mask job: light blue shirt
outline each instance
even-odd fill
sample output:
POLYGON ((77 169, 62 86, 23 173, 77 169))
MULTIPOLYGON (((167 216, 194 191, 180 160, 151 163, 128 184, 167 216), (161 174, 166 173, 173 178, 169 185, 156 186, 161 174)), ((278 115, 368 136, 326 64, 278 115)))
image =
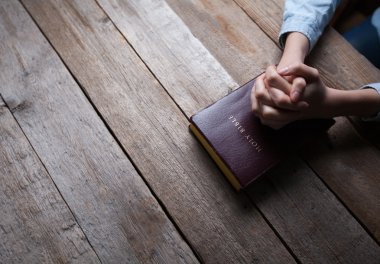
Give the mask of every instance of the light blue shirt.
POLYGON ((280 43, 283 48, 285 42, 286 34, 294 31, 303 33, 309 40, 309 52, 314 47, 317 41, 322 34, 324 29, 331 19, 336 9, 340 2, 340 0, 287 0, 285 3, 285 8, 283 18, 283 22, 280 33, 280 43))
MULTIPOLYGON (((287 33, 294 32, 299 32, 305 35, 309 41, 309 53, 315 45, 322 34, 325 28, 331 19, 337 7, 341 1, 339 0, 286 0, 283 18, 283 22, 279 37, 279 42, 282 48, 284 46, 287 33)), ((377 9, 372 18, 372 24, 377 28, 380 36, 380 8, 377 9)), ((371 88, 376 90, 380 95, 380 83, 374 83, 363 86, 362 88, 371 88)), ((365 120, 376 121, 380 121, 380 111, 376 117, 365 120)))

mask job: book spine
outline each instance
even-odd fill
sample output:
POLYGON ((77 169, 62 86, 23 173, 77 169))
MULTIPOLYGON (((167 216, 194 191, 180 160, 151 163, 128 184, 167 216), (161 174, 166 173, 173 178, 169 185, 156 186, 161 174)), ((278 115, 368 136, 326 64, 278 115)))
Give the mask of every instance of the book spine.
POLYGON ((234 188, 238 191, 240 190, 242 186, 241 185, 232 172, 225 163, 216 152, 207 140, 201 133, 195 125, 191 124, 190 123, 189 127, 192 132, 197 138, 202 145, 204 147, 211 157, 215 162, 226 177, 230 182, 234 188))

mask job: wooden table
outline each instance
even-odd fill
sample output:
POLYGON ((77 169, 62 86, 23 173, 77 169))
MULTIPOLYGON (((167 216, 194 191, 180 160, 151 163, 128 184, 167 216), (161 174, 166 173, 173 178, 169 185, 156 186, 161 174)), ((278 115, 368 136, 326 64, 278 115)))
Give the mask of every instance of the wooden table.
MULTIPOLYGON (((298 263, 380 263, 380 152, 379 125, 360 123, 357 119, 339 118, 326 137, 286 160, 268 173, 264 179, 239 193, 235 192, 193 136, 188 131, 188 118, 195 112, 220 98, 258 74, 270 64, 278 62, 281 52, 277 44, 277 36, 282 18, 283 1, 267 0, 186 1, 166 0, 1 0, 0 5, 0 212, 0 263, 298 263)), ((308 62, 318 68, 329 85, 344 89, 355 89, 363 84, 380 80, 380 72, 354 50, 333 30, 329 28, 308 62)))

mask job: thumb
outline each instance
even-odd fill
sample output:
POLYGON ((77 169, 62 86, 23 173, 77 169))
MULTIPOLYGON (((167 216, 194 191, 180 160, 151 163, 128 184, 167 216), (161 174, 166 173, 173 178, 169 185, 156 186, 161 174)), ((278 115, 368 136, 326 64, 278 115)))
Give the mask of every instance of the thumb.
POLYGON ((306 82, 304 78, 300 77, 295 77, 292 83, 290 94, 290 98, 292 102, 299 102, 303 95, 306 87, 306 82))
POLYGON ((290 75, 302 77, 304 78, 306 82, 311 82, 317 80, 319 77, 319 73, 317 69, 313 68, 302 63, 297 63, 288 66, 284 68, 278 70, 278 74, 282 76, 292 76, 290 75))

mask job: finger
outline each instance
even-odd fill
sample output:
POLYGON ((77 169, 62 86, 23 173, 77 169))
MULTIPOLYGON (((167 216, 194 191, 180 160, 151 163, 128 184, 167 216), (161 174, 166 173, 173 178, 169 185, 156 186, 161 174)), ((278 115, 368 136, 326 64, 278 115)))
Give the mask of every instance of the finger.
POLYGON ((308 103, 304 101, 294 102, 292 101, 290 97, 280 90, 275 88, 269 88, 268 91, 275 106, 279 107, 278 108, 295 111, 300 111, 305 109, 308 107, 308 103))
POLYGON ((257 116, 259 109, 259 104, 255 95, 255 90, 254 92, 255 86, 253 86, 251 93, 251 106, 252 112, 256 114, 257 116))
POLYGON ((257 108, 257 99, 255 95, 256 85, 257 81, 261 78, 262 78, 263 74, 259 76, 258 76, 251 90, 250 97, 251 101, 251 105, 252 111, 256 112, 255 111, 257 108))
POLYGON ((290 83, 292 83, 295 77, 296 76, 281 76, 290 83))
POLYGON ((313 68, 302 63, 297 63, 288 66, 284 68, 278 70, 278 74, 282 76, 289 76, 293 75, 303 77, 307 82, 312 81, 313 81, 319 78, 319 73, 317 69, 313 68))
POLYGON ((288 120, 281 120, 271 119, 267 117, 272 117, 267 113, 269 113, 268 111, 274 110, 275 112, 274 108, 273 108, 265 106, 263 107, 261 107, 260 114, 260 116, 258 116, 262 124, 270 127, 274 129, 279 129, 283 127, 294 120, 286 119, 288 120))
POLYGON ((275 67, 276 66, 269 66, 266 71, 265 75, 265 79, 267 83, 267 87, 271 87, 276 88, 280 90, 289 95, 291 91, 291 84, 279 74, 278 73, 275 67))
POLYGON ((270 96, 268 91, 264 83, 264 82, 263 78, 258 78, 255 83, 254 88, 254 95, 258 101, 262 104, 274 105, 273 104, 273 103, 270 96))
POLYGON ((266 105, 260 105, 260 111, 259 109, 260 114, 259 116, 261 120, 274 121, 291 122, 296 120, 300 118, 302 112, 298 111, 289 111, 266 105))
POLYGON ((299 102, 303 94, 306 87, 306 82, 304 78, 300 77, 296 77, 293 81, 292 84, 290 96, 291 101, 294 102, 299 102))
POLYGON ((263 79, 264 75, 263 74, 258 77, 257 78, 251 90, 251 96, 250 94, 251 102, 251 106, 252 112, 258 116, 260 115, 260 103, 256 95, 256 92, 257 86, 263 85, 263 79))

